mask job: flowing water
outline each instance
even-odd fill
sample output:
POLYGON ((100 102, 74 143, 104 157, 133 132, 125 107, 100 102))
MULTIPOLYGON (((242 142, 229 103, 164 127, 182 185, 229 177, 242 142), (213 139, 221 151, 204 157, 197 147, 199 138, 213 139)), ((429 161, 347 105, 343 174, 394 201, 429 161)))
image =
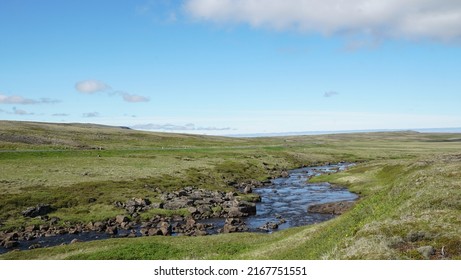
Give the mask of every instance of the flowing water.
MULTIPOLYGON (((270 184, 263 187, 254 189, 254 193, 259 194, 262 198, 261 202, 256 204, 256 215, 247 217, 243 219, 251 231, 266 231, 271 232, 276 229, 266 230, 259 229, 267 223, 278 223, 278 230, 321 222, 334 218, 337 215, 328 214, 308 213, 307 208, 311 205, 331 202, 348 201, 352 201, 358 198, 357 194, 352 193, 345 188, 336 186, 332 186, 328 183, 309 183, 310 178, 321 174, 338 172, 344 170, 352 165, 347 163, 304 168, 291 170, 288 178, 279 178, 272 180, 270 184), (280 224, 281 219, 285 220, 285 223, 280 224)), ((224 224, 224 220, 215 219, 206 221, 214 223, 216 228, 221 228, 224 224)))
MULTIPOLYGON (((328 214, 308 213, 307 208, 311 205, 331 202, 346 201, 351 201, 357 199, 357 195, 350 192, 345 188, 334 186, 334 187, 327 183, 309 183, 309 179, 322 174, 342 171, 351 166, 351 164, 345 163, 305 168, 290 170, 288 178, 278 178, 271 181, 271 183, 259 188, 252 190, 261 196, 261 202, 256 204, 257 214, 243 219, 250 231, 262 232, 267 232, 316 223, 325 221, 335 217, 335 215, 328 214), (278 223, 277 229, 262 229, 260 228, 268 223, 278 223)), ((83 241, 97 240, 110 238, 113 237, 105 233, 89 232, 83 232, 77 235, 68 234, 50 237, 44 237, 29 241, 20 241, 19 246, 15 248, 23 250, 34 244, 40 244, 41 247, 48 247, 63 244, 68 244, 71 240, 76 239, 83 241)), ((211 219, 198 221, 202 223, 214 223, 214 228, 208 232, 215 235, 220 227, 221 229, 224 224, 224 219, 211 219)), ((127 232, 120 229, 118 238, 127 234, 127 232)), ((0 254, 10 251, 0 246, 0 254)))
POLYGON ((246 222, 250 229, 255 229, 268 222, 276 222, 282 218, 287 222, 280 225, 279 229, 306 225, 325 221, 334 217, 334 215, 326 214, 307 213, 308 206, 316 204, 341 201, 351 201, 357 199, 357 195, 350 192, 345 188, 339 187, 333 187, 327 183, 309 183, 309 178, 325 173, 332 173, 346 169, 350 164, 339 164, 326 166, 302 168, 290 171, 288 178, 280 178, 272 180, 272 184, 263 188, 256 189, 255 192, 259 194, 262 198, 262 202, 257 204, 257 215, 246 218, 246 222))

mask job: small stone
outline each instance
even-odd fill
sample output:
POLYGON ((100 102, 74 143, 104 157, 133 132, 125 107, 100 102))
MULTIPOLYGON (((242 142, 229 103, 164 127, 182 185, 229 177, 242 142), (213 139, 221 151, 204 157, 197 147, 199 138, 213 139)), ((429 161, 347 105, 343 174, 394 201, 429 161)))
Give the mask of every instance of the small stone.
POLYGON ((121 224, 125 222, 129 222, 129 221, 128 217, 127 217, 123 215, 117 215, 116 218, 116 223, 121 224))
POLYGON ((435 255, 435 249, 431 246, 425 246, 417 248, 417 251, 426 259, 431 259, 429 258, 433 255, 435 255))
POLYGON ((50 225, 55 225, 59 223, 60 219, 58 217, 54 217, 50 219, 50 225))
POLYGON ((190 214, 193 214, 197 213, 198 209, 197 211, 197 208, 193 207, 189 207, 188 210, 190 214))
POLYGON ((250 186, 246 186, 243 192, 246 194, 252 193, 252 187, 250 186))
POLYGON ((41 245, 37 243, 37 244, 30 245, 28 248, 30 250, 39 248, 43 247, 41 245))
POLYGON ((112 235, 117 235, 118 231, 117 227, 115 226, 111 227, 107 227, 105 231, 107 234, 112 235))
POLYGON ((148 230, 148 234, 146 235, 150 236, 163 235, 163 234, 162 230, 155 228, 151 228, 148 230))
POLYGON ((4 248, 7 249, 9 249, 19 246, 19 242, 17 241, 6 241, 4 244, 4 248))
POLYGON ((28 226, 25 228, 25 232, 32 232, 38 229, 39 228, 35 225, 30 225, 32 226, 28 226))

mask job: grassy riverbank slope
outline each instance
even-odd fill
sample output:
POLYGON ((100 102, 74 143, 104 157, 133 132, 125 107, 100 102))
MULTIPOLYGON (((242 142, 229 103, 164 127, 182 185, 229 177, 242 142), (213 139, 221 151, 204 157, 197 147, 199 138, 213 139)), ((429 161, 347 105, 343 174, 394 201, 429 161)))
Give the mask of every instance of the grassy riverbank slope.
MULTIPOLYGON (((60 218, 62 224, 95 221, 111 218, 125 211, 113 206, 113 201, 125 201, 134 197, 147 197, 155 201, 154 188, 171 191, 192 185, 201 188, 228 191, 234 189, 230 185, 251 179, 262 180, 279 175, 282 170, 307 165, 314 165, 328 162, 355 161, 360 163, 347 172, 319 177, 315 179, 346 185, 361 195, 360 201, 346 214, 325 223, 281 231, 270 235, 249 233, 194 237, 148 237, 132 239, 113 239, 3 254, 0 259, 281 259, 423 259, 422 248, 430 246, 435 250, 429 257, 435 259, 461 259, 461 134, 425 134, 409 132, 351 134, 244 139, 142 132, 123 128, 84 124, 54 124, 0 121, 0 231, 44 222, 38 219, 21 217, 22 210, 40 203, 48 203, 58 209, 50 215, 60 218)), ((147 214, 175 214, 171 212, 153 212, 147 214)))

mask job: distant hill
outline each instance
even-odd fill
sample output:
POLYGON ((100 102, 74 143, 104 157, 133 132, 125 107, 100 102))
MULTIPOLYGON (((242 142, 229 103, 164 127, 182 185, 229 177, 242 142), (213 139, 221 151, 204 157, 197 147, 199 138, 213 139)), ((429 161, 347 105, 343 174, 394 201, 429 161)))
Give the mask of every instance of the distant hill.
POLYGON ((237 145, 241 142, 246 140, 233 139, 224 137, 167 133, 140 131, 131 129, 127 127, 101 125, 97 124, 77 123, 53 123, 33 122, 11 121, 0 121, 0 149, 109 149, 128 148, 132 149, 147 148, 155 148, 182 147, 189 146, 202 147, 228 145, 237 145))
POLYGON ((269 133, 240 134, 236 134, 228 135, 230 137, 266 137, 289 136, 314 135, 342 134, 361 133, 387 132, 398 132, 411 131, 425 133, 461 133, 461 127, 457 128, 434 128, 412 129, 385 129, 363 130, 349 130, 327 131, 309 131, 291 132, 269 133))

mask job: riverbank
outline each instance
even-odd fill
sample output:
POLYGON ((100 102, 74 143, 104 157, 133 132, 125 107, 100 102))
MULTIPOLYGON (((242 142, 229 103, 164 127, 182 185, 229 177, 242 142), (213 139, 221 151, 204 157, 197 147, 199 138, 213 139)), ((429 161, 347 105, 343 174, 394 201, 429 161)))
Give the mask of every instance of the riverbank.
POLYGON ((358 197, 343 188, 332 187, 328 184, 309 184, 309 179, 313 177, 345 170, 353 164, 342 163, 310 167, 284 172, 280 178, 263 183, 255 181, 240 185, 232 192, 209 191, 192 187, 187 187, 175 192, 163 192, 158 189, 153 190, 162 201, 152 202, 146 198, 136 198, 123 202, 117 201, 113 204, 127 213, 108 220, 76 224, 69 226, 57 226, 59 218, 47 216, 55 210, 51 205, 38 205, 23 212, 24 216, 40 219, 47 222, 39 226, 29 225, 22 229, 0 233, 0 254, 13 250, 34 249, 111 238, 132 238, 144 236, 202 236, 211 234, 253 231, 254 232, 272 232, 276 230, 322 222, 335 217, 338 213, 325 213, 306 211, 307 208, 328 202, 345 201, 353 201, 358 197), (152 209, 179 210, 187 214, 182 215, 166 216, 156 215, 143 222, 140 216, 152 209))

